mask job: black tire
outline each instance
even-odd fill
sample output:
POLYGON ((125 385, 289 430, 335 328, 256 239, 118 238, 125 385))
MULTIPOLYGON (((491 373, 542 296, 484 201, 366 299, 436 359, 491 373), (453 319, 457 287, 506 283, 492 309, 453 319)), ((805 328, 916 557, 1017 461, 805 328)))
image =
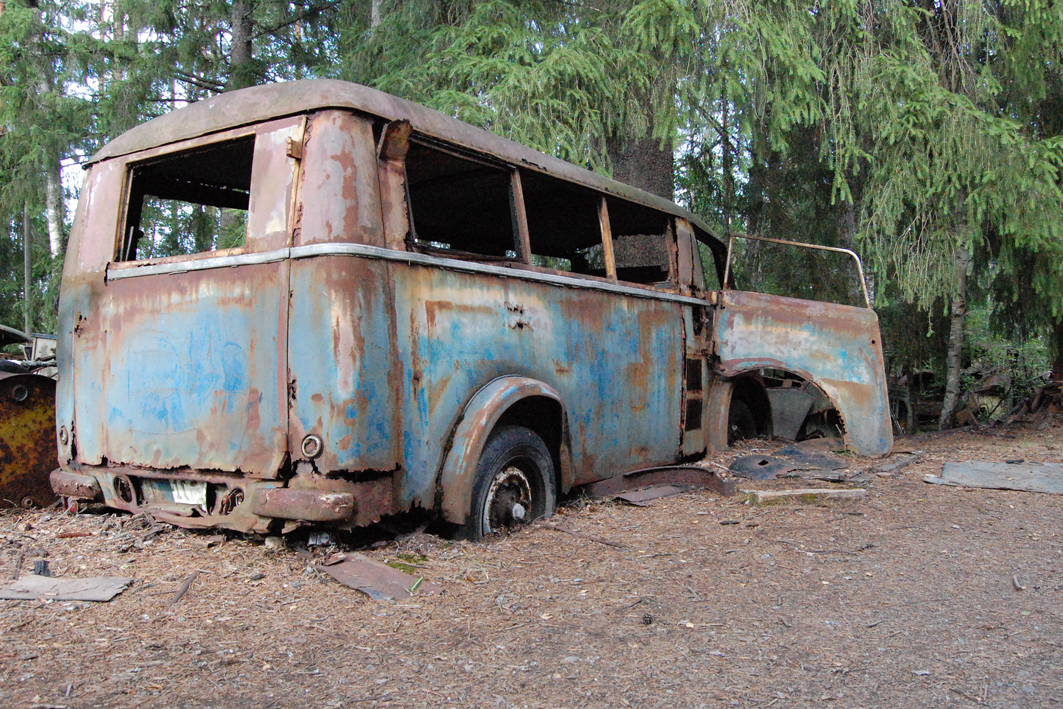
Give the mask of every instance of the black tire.
POLYGON ((554 467, 548 447, 539 435, 527 428, 516 426, 503 426, 494 431, 485 446, 478 462, 469 515, 461 529, 461 536, 472 541, 478 541, 486 535, 517 528, 535 519, 552 515, 556 507, 554 467))
POLYGON ((757 434, 756 422, 751 410, 743 400, 732 400, 729 411, 728 430, 728 445, 738 440, 754 438, 757 434))

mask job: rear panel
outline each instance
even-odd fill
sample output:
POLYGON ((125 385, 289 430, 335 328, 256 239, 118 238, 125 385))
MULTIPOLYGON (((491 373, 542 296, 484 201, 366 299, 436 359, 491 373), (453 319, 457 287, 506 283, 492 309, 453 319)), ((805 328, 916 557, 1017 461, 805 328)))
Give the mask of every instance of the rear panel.
POLYGON ((117 263, 129 169, 153 154, 141 154, 94 165, 85 229, 80 234, 75 267, 68 267, 64 285, 63 326, 72 336, 72 388, 60 394, 66 400, 59 406, 63 417, 73 418, 78 462, 94 465, 117 464, 158 469, 179 468, 238 472, 255 477, 276 477, 285 461, 287 437, 286 367, 289 265, 286 258, 252 264, 256 254, 286 248, 297 163, 285 154, 286 139, 302 134, 301 117, 179 144, 153 153, 196 149, 238 134, 255 136, 246 246, 221 252, 117 263), (198 268, 226 255, 245 260, 239 268, 198 268))

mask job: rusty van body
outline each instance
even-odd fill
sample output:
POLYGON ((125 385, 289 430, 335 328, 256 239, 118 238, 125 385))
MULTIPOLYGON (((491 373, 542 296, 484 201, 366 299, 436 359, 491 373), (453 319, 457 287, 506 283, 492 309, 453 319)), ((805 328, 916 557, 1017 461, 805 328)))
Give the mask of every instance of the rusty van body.
POLYGON ((782 370, 818 388, 841 416, 850 449, 863 454, 884 454, 892 444, 877 318, 872 310, 723 289, 730 252, 705 223, 676 205, 382 92, 345 82, 314 80, 245 89, 193 104, 133 129, 105 146, 88 164, 63 275, 60 311, 56 492, 154 516, 179 525, 267 532, 314 522, 351 528, 412 508, 434 510, 475 536, 551 512, 558 493, 633 470, 693 459, 728 445, 728 416, 740 397, 771 425, 756 372, 782 370), (236 210, 235 242, 204 238, 177 255, 155 247, 181 235, 145 221, 150 199, 174 200, 184 206, 155 211, 177 226, 190 215, 236 210))

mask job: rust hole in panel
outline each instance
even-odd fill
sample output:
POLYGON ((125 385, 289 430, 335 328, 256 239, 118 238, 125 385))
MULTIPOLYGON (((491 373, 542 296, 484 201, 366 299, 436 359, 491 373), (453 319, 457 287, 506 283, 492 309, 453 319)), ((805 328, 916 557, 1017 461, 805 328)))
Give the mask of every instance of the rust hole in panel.
POLYGON ((686 403, 685 431, 693 431, 702 428, 702 420, 703 402, 699 399, 689 399, 686 403))
POLYGON ((229 516, 244 500, 245 496, 242 488, 232 488, 227 494, 222 497, 218 503, 217 510, 217 514, 224 516, 229 516))
POLYGON ((113 484, 115 493, 121 501, 127 504, 132 504, 134 500, 134 490, 131 481, 127 478, 123 476, 115 476, 113 484))
POLYGON ((702 371, 701 360, 695 359, 686 359, 686 386, 688 391, 702 391, 703 387, 702 380, 702 371))

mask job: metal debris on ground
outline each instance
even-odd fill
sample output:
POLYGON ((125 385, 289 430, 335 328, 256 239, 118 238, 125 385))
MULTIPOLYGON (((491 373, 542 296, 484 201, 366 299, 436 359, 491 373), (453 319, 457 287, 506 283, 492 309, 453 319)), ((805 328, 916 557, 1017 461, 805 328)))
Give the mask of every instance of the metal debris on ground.
POLYGON ((617 495, 616 499, 620 500, 634 506, 646 507, 651 505, 653 501, 678 494, 691 489, 685 486, 665 485, 656 486, 617 495))
POLYGON ((978 488, 1003 489, 1048 493, 1063 494, 1063 465, 1046 463, 1042 464, 1027 463, 1017 464, 981 462, 974 461, 961 463, 951 462, 945 463, 941 477, 928 475, 923 478, 926 483, 978 488))
POLYGON ((750 496, 751 501, 757 504, 773 501, 781 501, 810 498, 821 499, 864 499, 866 495, 866 489, 809 488, 805 489, 768 491, 756 490, 741 490, 742 494, 750 496))
POLYGON ((132 583, 133 579, 126 577, 57 578, 27 574, 12 584, 0 590, 0 599, 17 600, 34 600, 40 598, 58 601, 86 601, 107 602, 123 591, 132 583))
POLYGON ((825 470, 816 468, 807 476, 813 479, 829 482, 844 482, 848 479, 846 473, 841 470, 825 470))
POLYGON ((681 485, 693 488, 709 489, 724 497, 735 495, 734 481, 720 476, 712 470, 698 465, 689 465, 662 466, 637 470, 615 477, 582 486, 582 492, 590 497, 599 499, 616 495, 622 492, 657 485, 681 485))
POLYGON ((408 598, 413 595, 431 595, 443 592, 442 588, 436 584, 424 582, 422 578, 417 578, 363 555, 355 553, 331 555, 324 564, 315 567, 342 584, 365 594, 374 600, 388 600, 408 598))
POLYGON ((820 446, 825 450, 818 450, 814 447, 806 447, 799 444, 787 446, 776 451, 774 455, 787 460, 792 464, 792 469, 799 470, 810 470, 817 469, 836 470, 848 468, 850 464, 846 459, 831 452, 828 446, 820 446))
POLYGON ((889 475, 913 464, 921 461, 925 456, 924 451, 908 451, 903 454, 896 454, 889 462, 875 466, 866 472, 882 475, 889 475))
POLYGON ((323 546, 328 545, 331 541, 331 536, 329 532, 325 531, 314 531, 309 534, 307 541, 307 546, 323 546))
POLYGON ((729 472, 735 475, 752 480, 767 480, 792 470, 793 466, 786 461, 769 456, 755 455, 747 455, 735 459, 729 467, 729 472))

